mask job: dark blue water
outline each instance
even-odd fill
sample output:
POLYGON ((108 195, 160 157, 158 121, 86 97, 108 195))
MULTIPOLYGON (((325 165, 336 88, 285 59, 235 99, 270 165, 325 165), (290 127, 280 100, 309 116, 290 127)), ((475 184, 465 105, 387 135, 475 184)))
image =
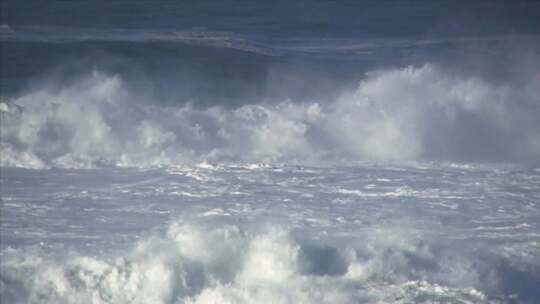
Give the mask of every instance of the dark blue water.
POLYGON ((44 25, 68 27, 107 29, 118 28, 143 30, 148 29, 168 29, 181 30, 198 28, 269 37, 296 38, 324 38, 347 37, 359 38, 372 37, 400 37, 407 36, 422 37, 428 35, 483 35, 520 32, 532 34, 539 33, 538 9, 540 5, 535 1, 471 1, 464 3, 453 1, 281 1, 174 1, 15 1, 7 0, 2 2, 2 18, 4 24, 15 25, 44 25))

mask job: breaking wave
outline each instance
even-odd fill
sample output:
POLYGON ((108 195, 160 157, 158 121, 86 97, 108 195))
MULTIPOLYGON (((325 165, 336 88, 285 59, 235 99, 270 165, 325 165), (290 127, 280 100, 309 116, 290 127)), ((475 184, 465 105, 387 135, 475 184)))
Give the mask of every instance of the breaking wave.
POLYGON ((274 303, 374 303, 387 302, 400 303, 424 302, 495 303, 504 302, 499 289, 505 274, 491 267, 483 267, 479 261, 470 260, 464 255, 453 256, 430 246, 415 236, 388 231, 375 233, 365 239, 335 245, 300 238, 286 228, 250 229, 236 225, 223 225, 217 228, 206 225, 177 221, 170 226, 165 236, 147 237, 123 255, 108 258, 87 256, 74 252, 59 256, 47 255, 44 249, 9 249, 2 252, 0 292, 8 303, 274 303), (496 295, 486 296, 486 291, 496 295))
POLYGON ((540 158, 540 86, 538 73, 526 82, 495 84, 477 77, 466 77, 446 72, 436 65, 427 64, 420 66, 370 72, 354 90, 340 93, 332 102, 258 101, 235 108, 219 106, 198 107, 188 101, 179 106, 165 106, 157 100, 151 102, 132 91, 120 75, 111 75, 97 71, 64 85, 43 85, 0 103, 1 123, 1 165, 33 168, 54 167, 80 168, 109 165, 146 167, 199 162, 256 162, 321 163, 331 162, 428 160, 515 162, 538 162, 540 158))

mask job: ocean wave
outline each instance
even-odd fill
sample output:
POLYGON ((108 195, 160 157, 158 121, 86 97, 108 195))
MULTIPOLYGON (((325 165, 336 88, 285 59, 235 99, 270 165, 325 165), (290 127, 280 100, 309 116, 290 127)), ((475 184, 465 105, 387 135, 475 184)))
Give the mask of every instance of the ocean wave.
POLYGON ((452 47, 492 43, 513 44, 524 44, 539 40, 540 35, 530 34, 496 34, 480 36, 463 35, 449 36, 440 38, 430 37, 422 39, 407 37, 386 37, 380 38, 366 37, 362 39, 354 38, 328 38, 298 37, 294 38, 262 37, 237 33, 229 31, 215 31, 202 28, 198 29, 172 30, 111 28, 111 29, 66 27, 46 25, 15 25, 1 24, 0 29, 0 40, 7 42, 33 42, 57 44, 61 43, 100 42, 109 42, 149 44, 161 43, 170 44, 178 43, 182 44, 230 49, 268 56, 277 56, 289 54, 340 56, 347 55, 357 57, 361 57, 381 51, 394 50, 396 54, 414 49, 442 47, 452 47))
POLYGON ((390 302, 397 303, 449 302, 472 303, 495 303, 504 302, 504 294, 500 296, 498 273, 491 269, 490 279, 480 279, 485 270, 463 256, 453 257, 431 247, 417 237, 402 232, 380 231, 356 243, 334 244, 298 238, 289 230, 274 226, 252 228, 235 225, 211 225, 180 220, 171 224, 164 236, 148 236, 122 255, 114 255, 108 258, 88 256, 75 252, 51 255, 43 248, 9 249, 2 251, 0 289, 3 299, 11 303, 70 303, 81 302, 104 303, 297 303, 355 303, 359 301, 370 303, 390 302), (487 296, 485 290, 495 295, 487 296))
POLYGON ((233 49, 248 52, 264 55, 276 55, 280 52, 269 47, 240 36, 231 32, 221 31, 197 30, 185 30, 181 31, 169 30, 152 30, 114 29, 70 28, 65 27, 37 25, 15 26, 4 24, 0 26, 0 39, 7 42, 12 41, 19 41, 51 43, 102 42, 121 42, 144 43, 180 43, 213 47, 233 49))
POLYGON ((179 106, 165 106, 147 96, 142 97, 131 91, 121 75, 111 75, 97 71, 66 84, 44 85, 1 103, 1 165, 33 168, 52 167, 82 168, 108 165, 144 167, 206 162, 213 163, 231 162, 270 163, 277 162, 319 164, 329 162, 435 160, 451 161, 538 162, 540 153, 540 102, 540 86, 535 78, 520 84, 493 84, 477 77, 464 77, 447 72, 431 63, 420 66, 376 71, 368 74, 355 89, 336 96, 332 102, 256 101, 233 109, 221 106, 197 107, 189 103, 179 106))

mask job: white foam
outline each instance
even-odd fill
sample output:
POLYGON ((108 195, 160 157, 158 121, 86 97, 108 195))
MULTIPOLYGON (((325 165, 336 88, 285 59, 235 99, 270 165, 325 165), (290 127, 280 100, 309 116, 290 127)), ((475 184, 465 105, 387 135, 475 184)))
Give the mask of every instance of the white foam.
POLYGON ((444 285, 439 282, 451 282, 453 277, 472 285, 478 284, 475 274, 466 271, 456 272, 460 264, 448 263, 440 273, 431 274, 431 269, 423 275, 435 278, 438 274, 447 276, 438 282, 410 281, 408 272, 422 271, 406 257, 414 255, 422 259, 434 260, 433 253, 422 243, 388 231, 375 235, 356 248, 350 244, 336 247, 298 240, 287 230, 275 226, 265 229, 247 229, 232 225, 209 226, 189 224, 179 221, 170 226, 165 236, 144 238, 126 255, 107 258, 86 256, 74 252, 59 256, 49 256, 41 248, 7 249, 2 252, 0 291, 2 298, 10 303, 297 303, 354 303, 360 301, 370 302, 415 301, 428 294, 434 299, 451 299, 462 301, 480 302, 485 299, 481 292, 471 287, 444 285), (446 268, 453 269, 454 273, 446 272, 446 268))
POLYGON ((159 101, 143 101, 131 92, 120 76, 96 72, 59 88, 46 86, 34 89, 1 104, 1 165, 29 167, 90 167, 104 165, 133 166, 180 166, 184 164, 196 164, 205 169, 227 162, 251 163, 253 169, 260 164, 288 162, 314 164, 343 161, 402 161, 431 159, 468 161, 472 160, 533 161, 540 155, 539 110, 529 105, 538 103, 540 85, 536 83, 494 85, 478 78, 450 74, 431 64, 369 73, 353 91, 345 92, 328 103, 299 103, 289 100, 271 103, 254 102, 235 109, 222 107, 196 108, 189 104, 176 107, 159 106, 159 101))

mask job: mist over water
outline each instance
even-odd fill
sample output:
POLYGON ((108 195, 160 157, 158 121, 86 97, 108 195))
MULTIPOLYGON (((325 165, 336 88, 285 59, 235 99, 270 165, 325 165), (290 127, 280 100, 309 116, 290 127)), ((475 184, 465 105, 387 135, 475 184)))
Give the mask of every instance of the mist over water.
POLYGON ((382 2, 378 1, 270 1, 195 3, 155 1, 1 1, 0 44, 0 303, 527 303, 540 303, 540 60, 540 7, 537 1, 482 1, 460 4, 449 1, 382 2))

